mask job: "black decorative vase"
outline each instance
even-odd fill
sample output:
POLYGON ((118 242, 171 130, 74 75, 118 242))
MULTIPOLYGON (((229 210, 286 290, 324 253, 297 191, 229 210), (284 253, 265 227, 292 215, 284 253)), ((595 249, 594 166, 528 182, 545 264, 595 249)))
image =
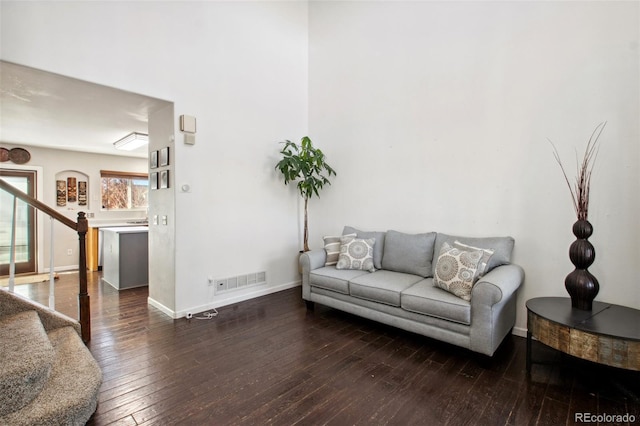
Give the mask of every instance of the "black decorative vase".
POLYGON ((595 249, 588 239, 593 234, 593 226, 586 220, 579 220, 573 224, 572 232, 578 239, 571 244, 569 252, 570 259, 576 269, 568 275, 565 280, 565 287, 569 294, 571 299, 572 307, 575 308, 588 311, 592 309, 592 303, 599 291, 599 285, 598 280, 586 269, 595 261, 595 249))

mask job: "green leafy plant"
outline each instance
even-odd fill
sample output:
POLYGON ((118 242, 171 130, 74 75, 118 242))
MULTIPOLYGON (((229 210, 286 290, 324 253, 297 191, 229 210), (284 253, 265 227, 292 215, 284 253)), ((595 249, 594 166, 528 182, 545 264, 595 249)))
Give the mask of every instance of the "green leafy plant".
POLYGON ((319 149, 314 147, 310 138, 306 136, 301 139, 300 145, 288 140, 281 142, 285 145, 280 152, 282 158, 277 164, 275 168, 281 172, 284 178, 285 186, 291 182, 295 182, 299 193, 304 200, 304 251, 309 251, 308 240, 308 201, 314 195, 319 197, 319 191, 326 185, 330 185, 329 177, 337 173, 326 163, 324 153, 319 149))
POLYGON ((553 142, 549 140, 554 150, 554 156, 561 169, 571 194, 574 207, 578 220, 588 220, 588 213, 591 175, 598 151, 598 140, 606 125, 606 121, 598 125, 593 132, 586 146, 583 156, 582 162, 578 161, 576 156, 577 175, 573 187, 567 175, 557 150, 553 142))

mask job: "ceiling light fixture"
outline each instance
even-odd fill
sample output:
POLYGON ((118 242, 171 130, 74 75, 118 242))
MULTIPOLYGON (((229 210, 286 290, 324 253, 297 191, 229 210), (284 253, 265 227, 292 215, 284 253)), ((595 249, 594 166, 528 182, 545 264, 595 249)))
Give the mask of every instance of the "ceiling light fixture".
POLYGON ((115 142, 114 145, 115 148, 120 150, 131 151, 143 146, 148 143, 148 135, 146 134, 136 132, 132 132, 123 138, 115 142))

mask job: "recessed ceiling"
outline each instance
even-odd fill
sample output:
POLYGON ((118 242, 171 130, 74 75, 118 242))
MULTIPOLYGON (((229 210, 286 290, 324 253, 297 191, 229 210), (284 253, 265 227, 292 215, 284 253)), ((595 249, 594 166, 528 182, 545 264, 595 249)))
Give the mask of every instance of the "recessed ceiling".
POLYGON ((76 79, 0 60, 0 143, 47 147, 68 150, 115 155, 145 157, 148 151, 146 146, 134 151, 121 151, 114 148, 113 143, 132 132, 148 133, 148 120, 149 114, 171 104, 170 102, 76 79))

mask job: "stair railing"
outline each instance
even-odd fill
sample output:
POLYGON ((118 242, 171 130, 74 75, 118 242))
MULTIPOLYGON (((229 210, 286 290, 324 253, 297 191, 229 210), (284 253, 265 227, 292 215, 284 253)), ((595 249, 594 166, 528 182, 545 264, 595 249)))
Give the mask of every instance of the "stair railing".
MULTIPOLYGON (((82 338, 85 343, 89 342, 91 338, 90 317, 90 300, 87 289, 87 276, 86 235, 88 228, 88 222, 84 212, 79 212, 77 222, 70 219, 38 200, 23 192, 1 179, 0 180, 0 188, 14 196, 11 240, 9 291, 13 293, 13 288, 15 276, 15 240, 16 204, 18 199, 39 210, 48 215, 52 221, 52 232, 54 220, 58 221, 77 232, 79 243, 79 292, 78 296, 79 306, 79 320, 82 338)), ((50 307, 53 309, 52 303, 54 303, 53 292, 53 278, 50 279, 50 295, 49 299, 50 307)), ((53 260, 51 260, 51 274, 53 274, 53 260)), ((51 250, 51 259, 53 259, 53 250, 51 250)), ((51 239, 53 242, 53 234, 51 239)))

